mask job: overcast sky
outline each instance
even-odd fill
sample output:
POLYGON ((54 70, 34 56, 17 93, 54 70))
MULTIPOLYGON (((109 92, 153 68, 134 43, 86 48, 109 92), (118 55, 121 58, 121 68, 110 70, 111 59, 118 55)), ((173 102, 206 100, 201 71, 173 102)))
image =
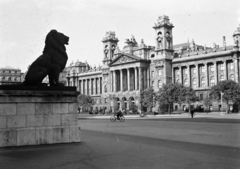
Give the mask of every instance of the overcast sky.
POLYGON ((222 37, 226 36, 227 45, 233 45, 232 35, 240 22, 240 0, 0 0, 0 67, 10 66, 16 68, 20 68, 24 73, 27 68, 37 57, 41 55, 44 47, 44 41, 47 34, 51 29, 55 29, 70 37, 69 45, 67 47, 67 51, 69 59, 67 65, 74 61, 78 60, 83 62, 87 61, 91 66, 102 64, 103 56, 103 46, 101 42, 107 31, 114 31, 119 40, 119 48, 123 49, 125 38, 131 38, 132 34, 139 44, 142 38, 146 44, 154 46, 154 29, 152 28, 158 17, 164 14, 168 16, 175 27, 173 29, 173 44, 183 43, 193 39, 199 45, 206 45, 212 47, 214 42, 222 47, 222 37))

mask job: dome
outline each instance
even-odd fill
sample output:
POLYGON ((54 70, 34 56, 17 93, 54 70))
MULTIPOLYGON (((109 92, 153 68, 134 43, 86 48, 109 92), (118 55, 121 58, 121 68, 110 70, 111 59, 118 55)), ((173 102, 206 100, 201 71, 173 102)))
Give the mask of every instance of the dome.
POLYGON ((235 31, 234 30, 233 36, 240 35, 240 23, 235 31))

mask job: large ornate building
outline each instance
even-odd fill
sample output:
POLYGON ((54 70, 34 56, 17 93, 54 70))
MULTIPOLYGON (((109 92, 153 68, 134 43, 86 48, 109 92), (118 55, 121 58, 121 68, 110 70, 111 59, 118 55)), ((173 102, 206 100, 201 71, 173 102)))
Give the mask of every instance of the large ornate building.
MULTIPOLYGON (((140 108, 139 100, 140 96, 140 89, 144 89, 152 86, 156 92, 163 84, 174 83, 178 82, 195 89, 200 99, 208 97, 208 92, 211 86, 222 80, 229 79, 239 82, 239 76, 240 64, 239 59, 240 55, 239 50, 240 27, 234 32, 233 37, 235 43, 231 46, 226 46, 225 37, 223 37, 223 45, 220 47, 215 44, 211 47, 196 45, 194 41, 176 45, 173 45, 173 41, 172 30, 174 26, 170 22, 169 17, 163 15, 159 17, 153 28, 155 31, 155 46, 146 45, 143 40, 138 44, 133 36, 129 39, 126 39, 126 45, 121 51, 118 46, 118 39, 114 32, 107 32, 102 41, 103 45, 103 65, 98 67, 92 67, 85 63, 79 64, 82 62, 72 63, 72 69, 68 68, 67 80, 69 86, 76 86, 81 93, 93 96, 96 102, 93 109, 129 109, 130 105, 134 104, 140 108)), ((222 107, 221 103, 214 102, 211 107, 212 110, 220 110, 222 107)), ((180 108, 179 105, 174 105, 174 110, 183 109, 187 106, 184 103, 180 108)), ((194 104, 204 108, 200 101, 194 104)))
POLYGON ((8 66, 0 68, 0 85, 10 85, 20 83, 23 81, 23 73, 21 73, 21 70, 17 68, 9 67, 11 66, 8 66))

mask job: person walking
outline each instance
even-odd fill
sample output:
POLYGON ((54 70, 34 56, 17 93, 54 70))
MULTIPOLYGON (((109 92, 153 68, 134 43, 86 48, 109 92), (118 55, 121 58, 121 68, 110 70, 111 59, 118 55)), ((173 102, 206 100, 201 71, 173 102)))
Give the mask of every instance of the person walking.
POLYGON ((191 118, 193 118, 194 114, 194 110, 195 112, 194 107, 193 107, 191 109, 190 107, 191 118))

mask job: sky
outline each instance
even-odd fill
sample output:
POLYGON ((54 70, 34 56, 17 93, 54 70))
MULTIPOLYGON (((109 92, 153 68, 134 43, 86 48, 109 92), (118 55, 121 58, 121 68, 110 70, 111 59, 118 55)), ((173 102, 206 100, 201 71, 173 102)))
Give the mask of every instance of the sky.
POLYGON ((0 67, 4 67, 8 66, 21 69, 22 73, 26 71, 28 66, 38 57, 41 55, 45 44, 45 37, 50 30, 55 29, 70 37, 69 44, 67 47, 68 60, 67 65, 78 60, 82 62, 86 61, 92 66, 102 65, 103 55, 103 47, 102 40, 107 31, 114 31, 119 40, 118 45, 121 51, 125 45, 125 39, 130 38, 132 34, 138 43, 143 39, 146 45, 155 46, 155 32, 153 28, 154 24, 159 16, 166 15, 170 17, 170 22, 174 24, 173 33, 173 44, 183 43, 194 40, 196 44, 212 47, 214 42, 222 47, 222 39, 225 35, 227 45, 233 45, 232 34, 240 23, 240 0, 0 0, 0 67))

